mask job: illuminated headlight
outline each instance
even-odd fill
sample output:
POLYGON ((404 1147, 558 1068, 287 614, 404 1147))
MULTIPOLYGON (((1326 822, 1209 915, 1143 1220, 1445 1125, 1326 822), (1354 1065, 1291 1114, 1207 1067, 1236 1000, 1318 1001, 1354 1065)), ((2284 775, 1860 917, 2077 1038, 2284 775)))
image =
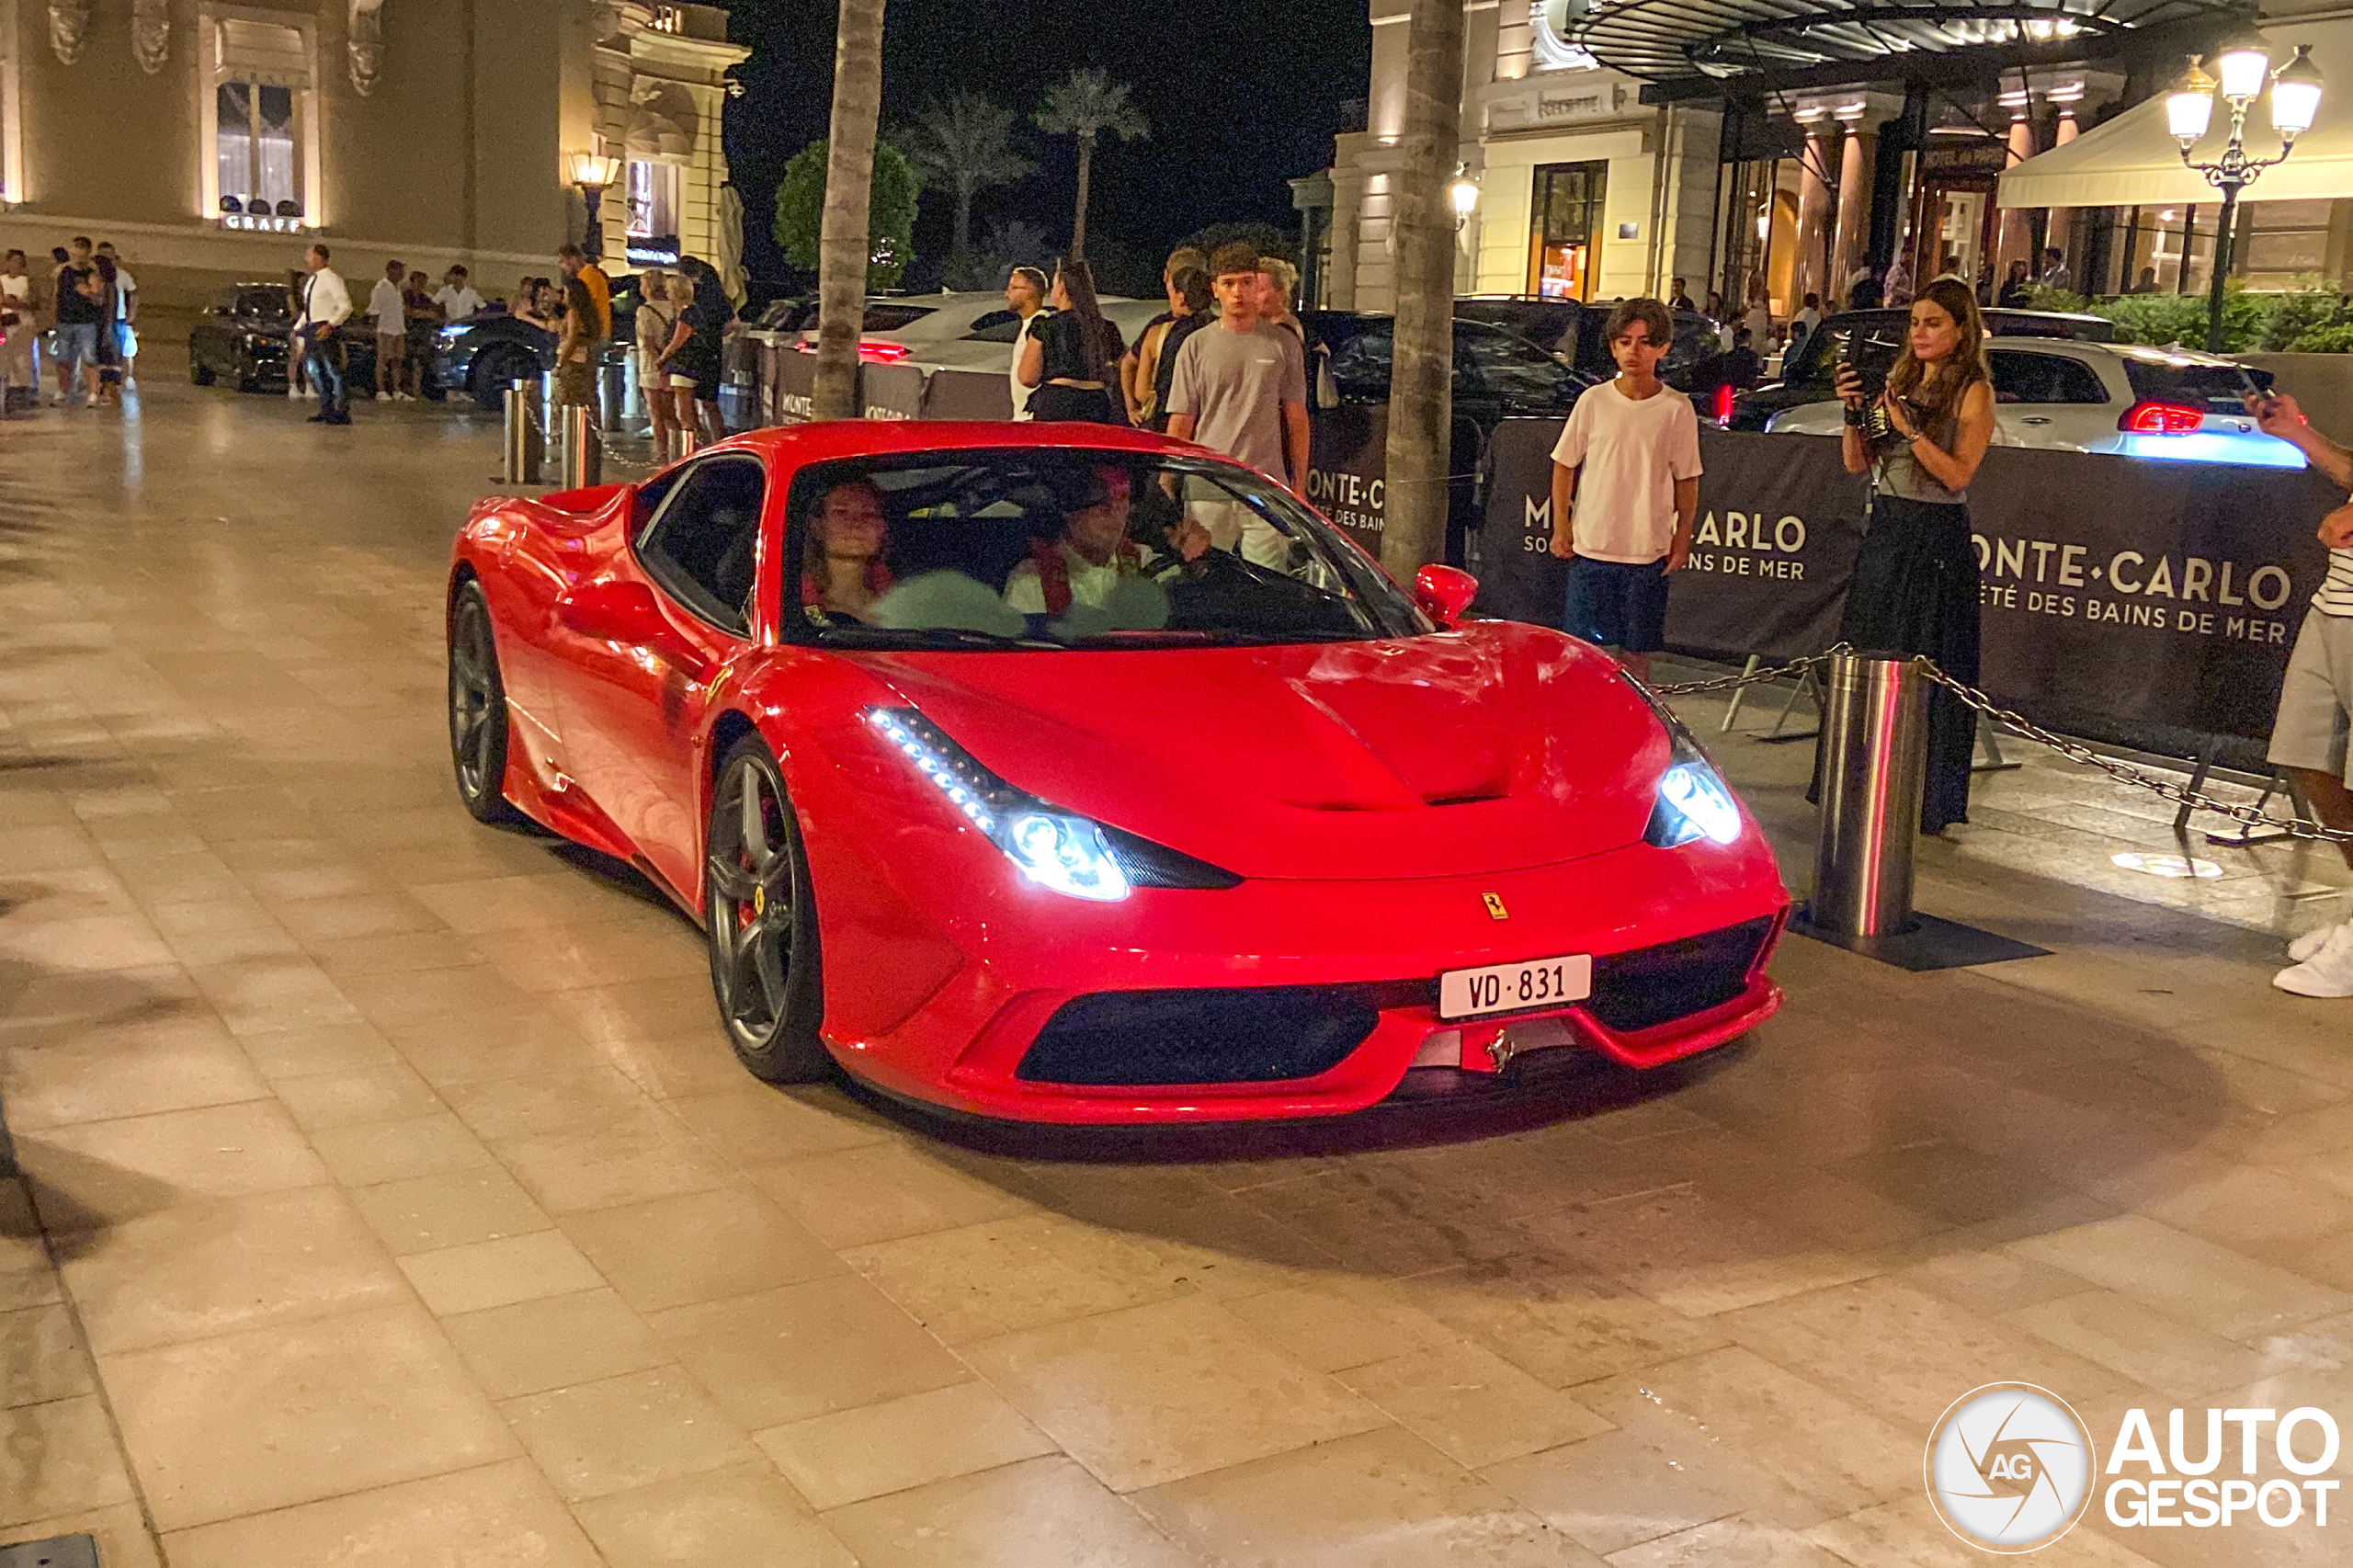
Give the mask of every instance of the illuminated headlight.
POLYGON ((1087 901, 1111 903, 1126 899, 1136 887, 1212 890, 1232 887, 1241 879, 1209 864, 1041 801, 999 779, 915 709, 879 707, 867 710, 866 719, 950 805, 1005 854, 1031 882, 1061 894, 1087 901))
POLYGON ((1718 844, 1730 844, 1740 836, 1743 821, 1737 805, 1723 781, 1704 760, 1677 762, 1662 778, 1646 841, 1663 847, 1672 847, 1703 837, 1718 844))
POLYGON ((1669 766, 1658 783, 1654 809, 1643 837, 1652 846, 1673 848, 1703 838, 1720 845, 1733 844, 1743 833, 1743 816, 1734 796, 1681 722, 1640 682, 1628 676, 1624 677, 1655 714, 1668 733, 1671 744, 1669 766))

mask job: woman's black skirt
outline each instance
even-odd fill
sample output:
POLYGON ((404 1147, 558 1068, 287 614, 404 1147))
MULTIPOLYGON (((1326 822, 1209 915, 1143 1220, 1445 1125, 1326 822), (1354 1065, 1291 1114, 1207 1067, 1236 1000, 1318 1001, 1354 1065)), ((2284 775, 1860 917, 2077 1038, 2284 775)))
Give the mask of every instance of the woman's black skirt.
POLYGON ((1033 420, 1043 422, 1075 422, 1115 423, 1111 404, 1106 389, 1088 389, 1048 383, 1034 389, 1028 406, 1033 420))
MULTIPOLYGON (((1869 531, 1860 547, 1845 604, 1840 637, 1859 651, 1927 655, 1948 674, 1972 687, 1980 680, 1980 579, 1966 506, 1925 503, 1883 495, 1874 497, 1869 531)), ((1956 697, 1939 686, 1929 692, 1925 790, 1920 825, 1924 833, 1938 833, 1950 824, 1966 822, 1974 739, 1974 715, 1956 697)))

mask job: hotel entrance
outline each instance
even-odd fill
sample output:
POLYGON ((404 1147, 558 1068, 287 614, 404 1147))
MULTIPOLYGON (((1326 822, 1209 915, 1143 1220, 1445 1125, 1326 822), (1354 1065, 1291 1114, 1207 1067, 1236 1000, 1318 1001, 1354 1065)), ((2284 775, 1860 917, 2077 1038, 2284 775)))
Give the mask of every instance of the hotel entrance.
POLYGON ((1997 217, 1994 194, 2009 153, 2005 143, 1991 137, 1949 138, 1938 134, 1918 156, 1918 171, 1905 261, 1913 278, 1922 283, 1949 273, 1974 285, 1992 255, 1997 217))

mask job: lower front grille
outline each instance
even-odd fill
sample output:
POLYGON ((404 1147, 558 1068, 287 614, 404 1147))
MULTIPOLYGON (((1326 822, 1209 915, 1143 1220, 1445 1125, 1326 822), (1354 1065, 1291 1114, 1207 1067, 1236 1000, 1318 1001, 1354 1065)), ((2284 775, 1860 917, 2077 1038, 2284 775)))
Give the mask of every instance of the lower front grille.
POLYGON ((1381 1008, 1426 1003, 1434 986, 1419 982, 1398 986, 1350 985, 1174 990, 1100 994, 1076 998, 1054 1012, 1015 1072, 1022 1082, 1096 1086, 1154 1086, 1276 1082, 1313 1077, 1339 1064, 1374 1031, 1381 1008))
POLYGON ((1749 972, 1775 922, 1769 916, 1685 939, 1595 960, 1592 995, 1584 1007, 1613 1032, 1632 1033, 1704 1011, 1738 998, 1746 988, 1749 972))

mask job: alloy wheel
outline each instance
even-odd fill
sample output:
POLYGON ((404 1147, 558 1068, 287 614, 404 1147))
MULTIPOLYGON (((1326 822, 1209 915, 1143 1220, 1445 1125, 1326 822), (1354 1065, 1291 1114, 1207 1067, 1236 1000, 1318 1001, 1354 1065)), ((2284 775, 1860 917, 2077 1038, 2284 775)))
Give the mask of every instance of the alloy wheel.
POLYGON ((484 608, 478 596, 468 594, 460 604, 450 649, 449 714, 452 749, 461 790, 470 801, 479 801, 499 790, 500 780, 491 775, 497 737, 493 718, 504 699, 498 685, 494 650, 484 608))
POLYGON ((760 1049, 771 1042, 786 1015, 797 915, 795 853, 779 782, 757 756, 745 756, 728 772, 713 812, 706 869, 708 922, 722 1013, 740 1043, 760 1049))

